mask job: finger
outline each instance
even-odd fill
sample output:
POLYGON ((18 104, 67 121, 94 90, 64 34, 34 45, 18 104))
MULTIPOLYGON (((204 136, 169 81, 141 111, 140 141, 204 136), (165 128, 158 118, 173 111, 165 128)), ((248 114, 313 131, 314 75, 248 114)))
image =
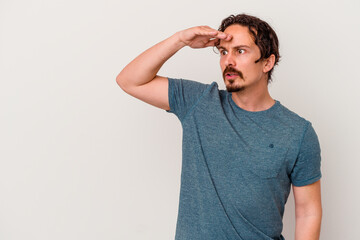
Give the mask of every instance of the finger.
POLYGON ((218 34, 220 32, 215 29, 211 28, 208 26, 200 26, 199 28, 198 26, 198 30, 197 34, 200 35, 208 35, 213 36, 218 34))
POLYGON ((209 36, 213 37, 219 34, 218 33, 216 30, 202 30, 200 31, 196 34, 203 36, 209 36))
POLYGON ((204 32, 198 33, 198 36, 206 36, 210 38, 209 40, 212 40, 214 38, 218 40, 219 39, 226 41, 230 41, 232 39, 232 35, 228 34, 218 31, 215 30, 214 32, 204 32))
POLYGON ((215 38, 215 39, 210 40, 209 42, 205 44, 205 47, 215 46, 215 43, 219 40, 215 38))
POLYGON ((232 39, 232 35, 228 34, 226 38, 223 40, 230 41, 232 39))
POLYGON ((232 36, 232 35, 224 33, 225 32, 216 31, 218 32, 216 36, 216 38, 221 39, 228 41, 231 40, 232 36))
POLYGON ((223 39, 229 41, 227 40, 231 40, 232 36, 233 35, 227 34, 226 33, 213 29, 210 28, 206 30, 205 29, 201 32, 199 32, 199 35, 202 35, 213 36, 219 39, 223 39))
POLYGON ((227 41, 231 40, 232 36, 223 32, 216 30, 207 26, 201 26, 197 28, 198 30, 196 34, 196 35, 201 36, 208 36, 212 38, 214 37, 215 38, 222 39, 226 41, 227 41))

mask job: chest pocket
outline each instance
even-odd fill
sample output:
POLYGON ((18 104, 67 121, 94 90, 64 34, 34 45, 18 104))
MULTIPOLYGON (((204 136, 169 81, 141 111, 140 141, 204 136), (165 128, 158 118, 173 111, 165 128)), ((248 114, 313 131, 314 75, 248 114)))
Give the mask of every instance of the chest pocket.
POLYGON ((251 147, 251 151, 250 155, 251 157, 245 162, 250 171, 259 177, 264 179, 277 177, 281 169, 285 163, 285 159, 287 152, 288 147, 282 146, 278 146, 274 143, 269 142, 267 143, 258 145, 251 147))

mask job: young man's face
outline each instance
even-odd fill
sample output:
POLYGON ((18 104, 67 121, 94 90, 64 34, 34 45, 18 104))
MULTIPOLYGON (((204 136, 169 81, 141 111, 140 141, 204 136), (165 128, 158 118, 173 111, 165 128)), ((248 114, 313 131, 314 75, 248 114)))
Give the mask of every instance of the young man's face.
POLYGON ((267 79, 266 72, 264 72, 264 61, 254 62, 259 59, 261 55, 259 47, 255 43, 247 27, 237 24, 233 24, 226 28, 224 32, 233 36, 230 42, 221 40, 218 46, 220 54, 220 64, 224 79, 227 91, 232 92, 241 91, 245 89, 254 88, 262 84, 267 83, 267 79))

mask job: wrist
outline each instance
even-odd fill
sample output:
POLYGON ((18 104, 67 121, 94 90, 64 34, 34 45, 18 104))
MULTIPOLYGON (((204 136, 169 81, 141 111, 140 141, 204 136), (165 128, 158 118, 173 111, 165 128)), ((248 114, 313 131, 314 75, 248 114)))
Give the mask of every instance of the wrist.
POLYGON ((181 39, 181 31, 180 31, 178 32, 177 32, 172 36, 174 43, 178 48, 179 49, 183 48, 184 47, 188 45, 181 39))

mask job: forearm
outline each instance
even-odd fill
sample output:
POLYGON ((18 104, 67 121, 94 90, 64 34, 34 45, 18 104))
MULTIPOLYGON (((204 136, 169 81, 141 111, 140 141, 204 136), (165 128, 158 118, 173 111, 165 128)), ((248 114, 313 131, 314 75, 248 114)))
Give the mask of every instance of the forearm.
POLYGON ((320 235, 321 223, 321 213, 318 213, 320 214, 306 216, 296 217, 295 238, 295 240, 319 240, 320 235))
POLYGON ((133 86, 138 86, 146 83, 152 80, 156 75, 163 64, 172 56, 185 45, 179 38, 178 33, 177 33, 155 45, 144 52, 137 57, 124 68, 119 74, 116 79, 119 85, 126 86, 130 85, 133 86))

